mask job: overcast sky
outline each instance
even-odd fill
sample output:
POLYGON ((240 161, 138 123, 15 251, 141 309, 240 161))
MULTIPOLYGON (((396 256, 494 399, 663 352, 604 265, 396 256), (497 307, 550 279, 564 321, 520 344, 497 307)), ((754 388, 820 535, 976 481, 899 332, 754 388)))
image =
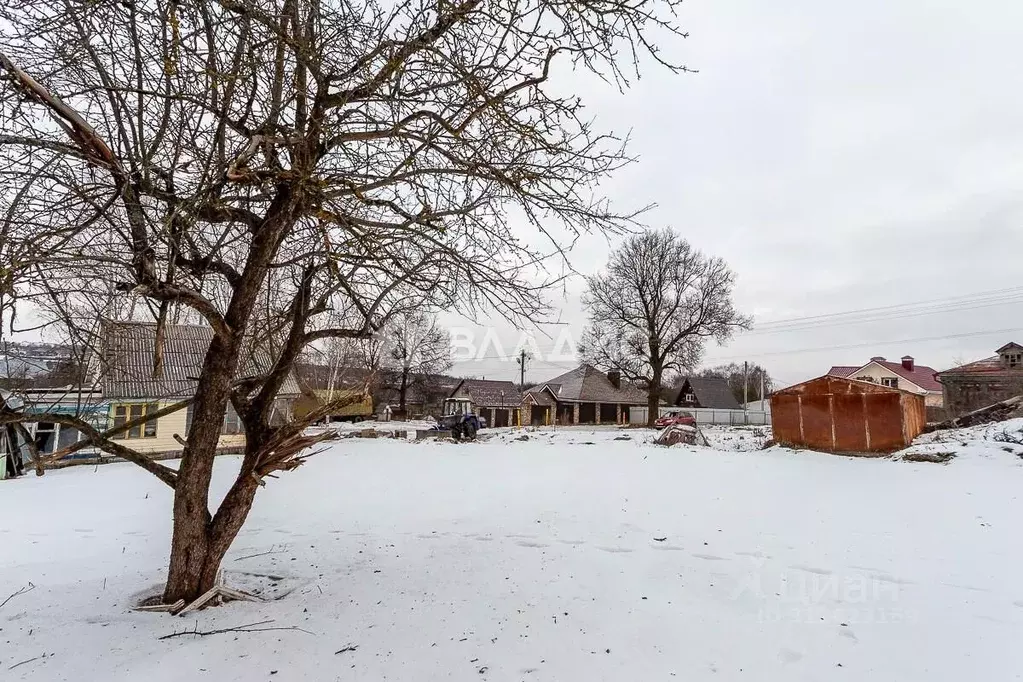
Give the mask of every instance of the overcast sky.
MULTIPOLYGON (((738 274, 737 303, 760 322, 936 300, 1023 286, 1023 91, 1019 69, 1023 50, 1023 3, 1000 0, 864 0, 853 4, 810 0, 690 0, 680 18, 691 36, 672 51, 699 74, 674 76, 649 64, 641 80, 623 95, 594 81, 572 77, 600 128, 632 134, 631 151, 640 161, 605 184, 609 195, 622 209, 657 203, 644 220, 650 227, 671 226, 701 250, 725 258, 738 274)), ((708 351, 705 364, 747 359, 761 363, 785 385, 823 373, 833 364, 863 364, 874 354, 894 358, 907 354, 938 369, 986 356, 1012 338, 1023 341, 1023 291, 1012 301, 966 302, 938 314, 894 315, 873 322, 766 333, 767 326, 708 351)), ((554 296, 566 325, 545 330, 577 339, 586 317, 578 301, 583 282, 574 280, 554 296)), ((601 268, 615 242, 596 235, 579 241, 571 261, 581 273, 601 268)), ((455 364, 455 372, 490 378, 518 378, 514 360, 492 358, 455 364)), ((550 365, 536 360, 527 370, 527 381, 541 381, 573 366, 569 357, 550 365)), ((518 334, 506 325, 497 325, 500 353, 491 342, 485 356, 511 354, 518 334)), ((542 338, 540 348, 548 350, 556 341, 542 338)))

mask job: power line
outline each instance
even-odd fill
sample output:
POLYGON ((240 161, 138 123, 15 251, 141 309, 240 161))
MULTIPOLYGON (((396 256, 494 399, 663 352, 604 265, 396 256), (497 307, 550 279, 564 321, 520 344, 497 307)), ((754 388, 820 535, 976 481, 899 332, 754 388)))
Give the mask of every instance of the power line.
POLYGON ((845 317, 880 314, 899 314, 903 309, 917 310, 923 307, 930 308, 948 308, 1004 300, 1011 301, 1018 297, 1023 296, 1023 287, 1012 287, 950 297, 867 308, 831 313, 766 321, 757 325, 758 329, 779 327, 797 324, 805 324, 845 317))
POLYGON ((932 315, 966 311, 1013 304, 1023 304, 1023 296, 1015 296, 998 299, 967 301, 959 304, 947 306, 937 306, 921 309, 897 310, 882 314, 869 315, 846 319, 823 320, 816 322, 809 322, 777 327, 757 327, 744 335, 764 335, 851 325, 867 324, 875 322, 913 318, 932 315))
POLYGON ((831 346, 821 347, 814 347, 790 350, 761 353, 748 353, 738 356, 733 356, 713 359, 714 362, 719 362, 742 359, 827 351, 851 349, 889 344, 948 340, 978 336, 1004 334, 1023 331, 1023 327, 1003 329, 978 331, 958 334, 940 336, 908 338, 831 346))

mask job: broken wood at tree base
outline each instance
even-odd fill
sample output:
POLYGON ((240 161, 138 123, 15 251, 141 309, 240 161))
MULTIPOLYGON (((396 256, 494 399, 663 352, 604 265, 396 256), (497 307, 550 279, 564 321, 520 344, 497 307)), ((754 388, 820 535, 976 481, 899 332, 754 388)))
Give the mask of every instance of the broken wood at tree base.
POLYGON ((266 601, 255 595, 224 585, 222 581, 222 576, 218 576, 217 584, 208 590, 196 599, 189 603, 182 599, 170 604, 157 603, 153 604, 142 603, 134 608, 135 611, 144 612, 167 612, 177 616, 183 616, 206 607, 206 606, 228 601, 240 601, 261 602, 266 601))

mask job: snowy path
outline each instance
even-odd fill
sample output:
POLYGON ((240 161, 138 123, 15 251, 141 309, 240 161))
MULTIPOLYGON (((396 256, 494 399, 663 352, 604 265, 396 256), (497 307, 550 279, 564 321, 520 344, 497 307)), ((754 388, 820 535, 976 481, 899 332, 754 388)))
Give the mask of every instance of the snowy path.
MULTIPOLYGON (((64 470, 0 484, 0 600, 30 580, 38 587, 0 608, 0 678, 7 680, 507 680, 910 680, 1017 679, 1023 672, 1023 541, 1023 461, 1013 456, 957 459, 947 466, 774 451, 746 453, 660 447, 615 439, 617 431, 568 431, 518 442, 513 432, 472 445, 348 439, 295 472, 269 483, 224 567, 231 571, 265 571, 309 580, 283 601, 210 609, 185 619, 130 612, 131 596, 161 580, 169 534, 170 490, 130 464, 64 470), (156 639, 183 628, 216 629, 267 620, 308 630, 156 639)), ((215 482, 222 492, 237 460, 220 458, 215 482)))

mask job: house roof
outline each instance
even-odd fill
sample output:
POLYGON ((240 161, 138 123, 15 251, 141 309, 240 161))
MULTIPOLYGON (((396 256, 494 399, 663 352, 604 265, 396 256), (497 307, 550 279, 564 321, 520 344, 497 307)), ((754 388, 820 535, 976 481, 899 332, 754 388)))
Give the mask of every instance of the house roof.
POLYGON ((475 405, 485 407, 514 407, 519 405, 521 401, 521 393, 516 385, 510 381, 475 379, 463 379, 450 394, 449 398, 469 398, 475 405))
POLYGON ((848 378, 872 364, 876 364, 909 381, 927 391, 942 392, 942 386, 936 379, 937 371, 930 367, 915 364, 913 370, 908 370, 899 362, 887 361, 879 358, 873 360, 862 366, 853 367, 845 366, 834 366, 829 370, 828 375, 848 378))
POLYGON ((355 367, 332 367, 328 365, 313 363, 295 363, 295 373, 300 386, 313 390, 319 390, 345 388, 360 388, 371 382, 374 377, 373 371, 367 368, 355 367))
POLYGON ((538 391, 547 385, 558 401, 616 403, 641 405, 647 403, 647 394, 641 390, 624 384, 617 389, 607 375, 591 365, 583 364, 577 368, 530 388, 529 392, 538 391))
POLYGON ((549 385, 541 385, 543 386, 534 387, 530 389, 523 394, 523 401, 525 402, 527 397, 531 399, 533 404, 544 406, 549 406, 554 404, 555 402, 550 390, 544 390, 544 387, 549 385))
MULTIPOLYGON (((184 398, 193 396, 196 391, 205 356, 213 336, 212 328, 200 325, 167 325, 163 351, 163 369, 160 377, 153 377, 156 323, 101 320, 100 341, 102 348, 100 383, 104 398, 184 398)), ((270 353, 257 348, 242 357, 240 376, 260 374, 268 371, 272 364, 270 353)), ((280 391, 281 395, 296 395, 301 393, 293 375, 289 375, 280 391)))
POLYGON ((688 377, 675 395, 673 404, 679 404, 682 394, 687 383, 695 395, 698 403, 703 407, 718 409, 742 409, 733 394, 726 378, 722 377, 688 377))
POLYGON ((1005 345, 995 351, 995 352, 1000 354, 1005 353, 1011 351, 1023 351, 1023 347, 1018 344, 1014 342, 1010 342, 1005 345))
POLYGON ((997 355, 991 357, 976 361, 941 372, 938 376, 973 375, 1002 374, 1009 376, 1019 375, 1020 370, 1007 368, 1003 365, 1001 357, 997 355))

